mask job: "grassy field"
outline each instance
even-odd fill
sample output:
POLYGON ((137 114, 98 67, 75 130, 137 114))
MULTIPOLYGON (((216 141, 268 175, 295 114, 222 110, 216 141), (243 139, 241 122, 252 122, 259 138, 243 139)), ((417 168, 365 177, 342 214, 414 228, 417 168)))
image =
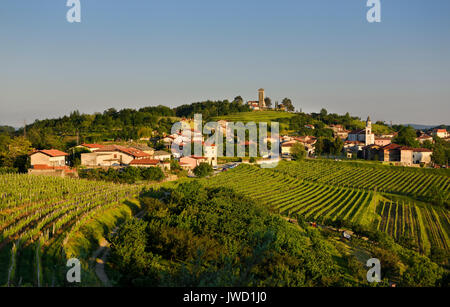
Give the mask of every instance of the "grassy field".
POLYGON ((286 112, 270 111, 256 111, 254 112, 245 112, 216 117, 215 116, 214 120, 226 120, 232 122, 244 122, 244 123, 253 121, 254 122, 265 122, 276 121, 279 119, 290 118, 296 115, 295 114, 286 112))

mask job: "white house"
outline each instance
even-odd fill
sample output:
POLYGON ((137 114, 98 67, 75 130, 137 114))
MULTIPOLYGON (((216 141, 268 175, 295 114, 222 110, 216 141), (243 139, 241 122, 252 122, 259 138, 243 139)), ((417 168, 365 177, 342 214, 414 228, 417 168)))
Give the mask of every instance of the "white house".
POLYGON ((129 165, 131 161, 138 159, 147 159, 152 157, 150 155, 140 150, 133 148, 128 148, 123 146, 115 145, 108 145, 110 146, 105 146, 91 153, 81 154, 81 165, 94 167, 95 166, 105 166, 107 167, 112 166, 129 165))
POLYGON ((157 159, 161 161, 168 160, 170 160, 172 155, 171 153, 164 151, 155 151, 153 155, 153 159, 157 159))
POLYGON ((437 137, 445 139, 446 138, 449 136, 448 131, 445 129, 436 129, 433 131, 433 135, 437 137))
POLYGON ((205 144, 204 147, 204 157, 206 158, 208 163, 213 166, 217 166, 217 162, 218 150, 217 146, 215 144, 211 144, 209 145, 205 144))
POLYGON ((30 154, 31 165, 33 168, 41 166, 52 167, 61 167, 66 166, 66 157, 69 154, 58 150, 52 149, 50 150, 39 150, 35 151, 30 154))
POLYGON ((413 163, 416 164, 424 163, 425 164, 430 164, 431 162, 431 157, 433 153, 433 151, 428 149, 422 148, 416 148, 414 149, 413 150, 413 163))

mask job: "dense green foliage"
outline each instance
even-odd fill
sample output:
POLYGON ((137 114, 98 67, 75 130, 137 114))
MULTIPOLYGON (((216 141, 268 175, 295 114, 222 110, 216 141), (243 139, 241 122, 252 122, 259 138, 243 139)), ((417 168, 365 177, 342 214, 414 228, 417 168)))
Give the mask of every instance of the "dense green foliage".
POLYGON ((410 126, 406 126, 408 127, 403 127, 399 130, 398 135, 391 141, 396 144, 403 145, 409 147, 416 148, 420 147, 420 144, 416 139, 417 136, 414 128, 410 126))
POLYGON ((246 112, 251 111, 247 105, 243 104, 242 100, 236 99, 232 103, 227 100, 221 101, 212 101, 198 102, 186 105, 180 106, 174 109, 177 117, 193 118, 195 114, 202 114, 203 120, 208 120, 214 117, 219 116, 228 115, 233 113, 246 112))
POLYGON ((299 143, 295 143, 292 147, 290 152, 292 157, 296 160, 298 161, 302 160, 306 157, 307 153, 303 144, 299 143))
POLYGON ((371 242, 357 239, 344 243, 335 241, 337 234, 329 229, 320 230, 309 227, 304 222, 290 223, 269 212, 267 208, 244 196, 226 188, 206 188, 197 181, 181 183, 175 187, 149 191, 142 200, 148 211, 141 220, 134 218, 121 227, 117 234, 110 238, 112 255, 110 268, 118 275, 117 286, 182 286, 186 287, 219 286, 369 286, 366 279, 365 261, 373 256, 381 260, 382 266, 382 286, 387 286, 389 281, 405 286, 436 286, 445 285, 445 272, 439 265, 413 251, 404 248, 393 242, 392 238, 382 233, 371 233, 371 242), (356 254, 366 254, 362 259, 356 254))
POLYGON ((206 163, 202 162, 204 163, 200 163, 197 167, 195 167, 193 171, 196 176, 200 178, 205 177, 206 177, 212 174, 213 170, 213 169, 210 164, 206 163))
POLYGON ((137 285, 168 286, 326 286, 338 284, 340 277, 340 273, 332 258, 331 247, 318 233, 312 230, 306 232, 270 214, 267 209, 227 189, 206 189, 195 182, 181 184, 176 188, 153 193, 153 196, 163 199, 147 199, 148 213, 143 219, 130 221, 111 240, 113 268, 121 273, 119 284, 123 286, 137 285))
POLYGON ((109 168, 107 170, 103 169, 81 169, 79 172, 79 177, 81 178, 94 180, 111 181, 117 183, 127 183, 129 184, 144 180, 147 181, 162 181, 165 177, 164 172, 158 167, 151 167, 147 168, 141 167, 128 167, 119 169, 109 168))
POLYGON ((20 172, 26 172, 29 167, 29 162, 28 155, 31 151, 31 143, 25 138, 20 136, 16 137, 11 137, 7 134, 0 134, 0 167, 16 168, 20 172))

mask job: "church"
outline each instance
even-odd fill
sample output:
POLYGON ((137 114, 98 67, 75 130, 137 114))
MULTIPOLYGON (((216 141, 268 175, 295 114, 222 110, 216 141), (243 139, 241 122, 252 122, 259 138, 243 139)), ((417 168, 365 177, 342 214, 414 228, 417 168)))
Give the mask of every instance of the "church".
POLYGON ((367 147, 369 145, 375 144, 375 136, 372 132, 372 124, 371 120, 369 116, 366 122, 366 127, 365 129, 353 131, 348 134, 348 141, 356 141, 364 143, 367 147))

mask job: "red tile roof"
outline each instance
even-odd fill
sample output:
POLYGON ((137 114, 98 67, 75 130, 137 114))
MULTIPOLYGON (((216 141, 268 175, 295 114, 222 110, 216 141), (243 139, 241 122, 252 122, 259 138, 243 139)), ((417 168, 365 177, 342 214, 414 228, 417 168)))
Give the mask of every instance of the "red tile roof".
POLYGON ((104 146, 98 150, 95 150, 95 152, 111 152, 118 151, 127 154, 136 158, 141 158, 150 157, 150 155, 140 150, 133 148, 128 148, 123 146, 117 145, 107 145, 109 146, 104 146))
POLYGON ((80 145, 88 148, 101 148, 105 147, 105 145, 97 144, 87 144, 84 143, 80 145))
POLYGON ((412 150, 415 152, 433 152, 432 150, 424 148, 416 148, 412 150))
POLYGON ((391 143, 391 144, 381 147, 382 150, 392 150, 401 148, 402 146, 397 144, 391 143))
POLYGON ((136 159, 132 161, 131 160, 130 165, 156 165, 160 163, 160 161, 159 160, 151 159, 136 159))
POLYGON ((42 164, 37 164, 32 166, 32 168, 36 170, 68 170, 71 169, 67 166, 50 166, 42 164))
POLYGON ((68 154, 64 152, 55 149, 52 149, 48 150, 38 150, 34 151, 29 155, 32 155, 38 153, 42 153, 51 157, 68 156, 68 154))

